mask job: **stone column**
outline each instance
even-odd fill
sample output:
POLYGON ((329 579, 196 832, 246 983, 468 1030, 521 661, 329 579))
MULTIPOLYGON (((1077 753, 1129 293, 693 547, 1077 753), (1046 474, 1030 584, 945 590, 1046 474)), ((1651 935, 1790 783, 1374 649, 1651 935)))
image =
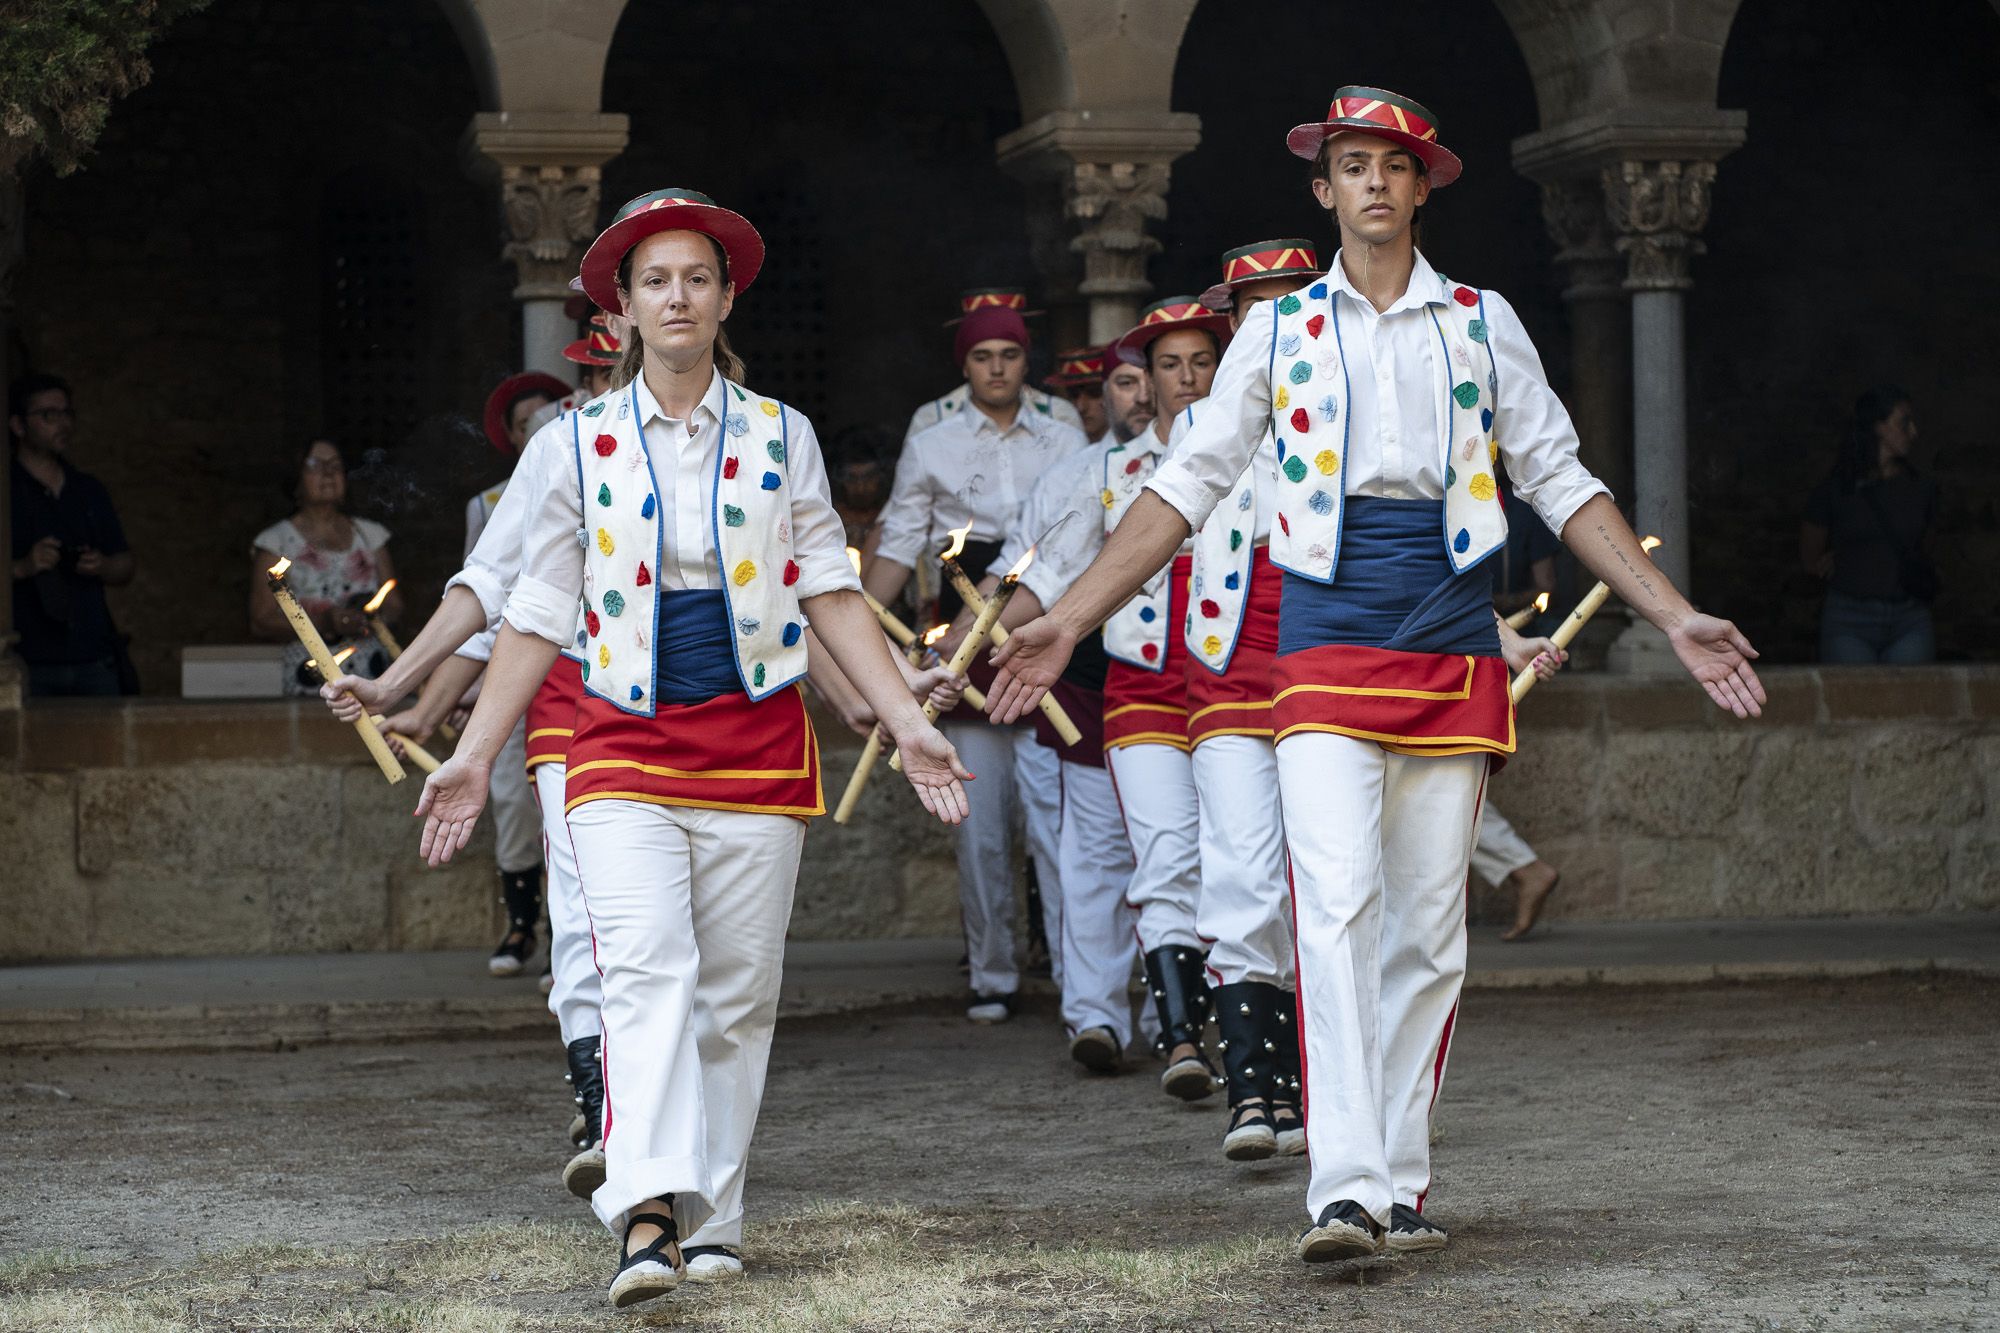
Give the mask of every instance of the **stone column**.
POLYGON ((1545 225, 1558 250, 1554 259, 1564 279, 1563 296, 1570 327, 1567 405, 1579 437, 1581 461, 1592 474, 1604 481, 1627 510, 1632 505, 1631 396, 1632 386, 1631 323, 1624 284, 1625 261, 1617 251, 1599 180, 1594 178, 1550 180, 1542 185, 1542 208, 1545 225))
POLYGON ((501 253, 517 267, 518 283, 513 294, 521 306, 522 367, 573 380, 574 370, 561 356, 561 349, 576 336, 576 326, 562 312, 584 251, 599 229, 601 164, 623 150, 628 136, 626 116, 594 113, 480 113, 468 130, 469 165, 480 175, 497 163, 506 240, 501 253))
POLYGON ((1034 183, 1054 183, 1058 190, 1036 190, 1036 198, 1061 201, 1062 225, 1069 235, 1068 250, 1081 259, 1082 275, 1074 290, 1088 303, 1087 342, 1105 343, 1132 326, 1151 291, 1145 264, 1161 244, 1147 233, 1148 224, 1165 217, 1171 162, 1199 144, 1199 119, 1192 115, 1168 112, 1099 112, 1067 110, 1048 114, 998 141, 997 154, 1002 166, 1034 183))

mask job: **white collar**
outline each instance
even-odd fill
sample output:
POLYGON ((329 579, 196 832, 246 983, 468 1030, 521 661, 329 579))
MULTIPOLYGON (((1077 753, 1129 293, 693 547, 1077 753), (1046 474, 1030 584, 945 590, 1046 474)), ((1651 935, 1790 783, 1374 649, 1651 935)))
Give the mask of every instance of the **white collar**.
MULTIPOLYGON (((1414 265, 1405 291, 1386 309, 1380 312, 1384 316, 1403 311, 1444 304, 1443 281, 1419 249, 1414 255, 1414 265)), ((1337 251, 1329 270, 1335 291, 1346 295, 1371 311, 1374 305, 1350 281, 1341 258, 1342 251, 1337 251)))
MULTIPOLYGON (((639 426, 643 429, 656 418, 664 422, 678 422, 678 418, 670 417, 661 407, 641 374, 633 382, 639 426)), ((719 369, 712 372, 711 380, 699 405, 688 422, 691 434, 696 433, 708 423, 718 421, 712 404, 720 400, 718 395, 727 391, 721 387, 723 381, 719 369)))

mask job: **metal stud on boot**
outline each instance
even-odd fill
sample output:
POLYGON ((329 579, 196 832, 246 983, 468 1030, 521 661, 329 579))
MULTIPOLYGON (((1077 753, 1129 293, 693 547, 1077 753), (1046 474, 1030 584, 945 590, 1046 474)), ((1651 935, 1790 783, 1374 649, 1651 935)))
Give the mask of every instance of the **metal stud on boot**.
POLYGON ((604 1092, 600 1054, 601 1038, 595 1035, 570 1042, 566 1048, 570 1083, 578 1117, 572 1124, 572 1139, 581 1150, 566 1164, 562 1174, 564 1186, 573 1195, 588 1200, 606 1178, 605 1155, 601 1144, 604 1092))
POLYGON ((1235 1161, 1261 1160, 1279 1153, 1280 1128, 1274 1113, 1288 1098, 1280 1038, 1275 1020, 1276 1004, 1286 993, 1267 983, 1245 982, 1219 986, 1213 991, 1231 1119, 1224 1141, 1224 1156, 1235 1161))
POLYGON ((1171 1062, 1161 1078, 1162 1089, 1171 1096, 1190 1102, 1211 1096, 1217 1085, 1214 1070, 1200 1050, 1203 1030, 1213 1013, 1200 951, 1184 946, 1163 946, 1144 955, 1147 977, 1162 1028, 1156 1047, 1168 1059, 1177 1047, 1190 1046, 1196 1053, 1171 1062))

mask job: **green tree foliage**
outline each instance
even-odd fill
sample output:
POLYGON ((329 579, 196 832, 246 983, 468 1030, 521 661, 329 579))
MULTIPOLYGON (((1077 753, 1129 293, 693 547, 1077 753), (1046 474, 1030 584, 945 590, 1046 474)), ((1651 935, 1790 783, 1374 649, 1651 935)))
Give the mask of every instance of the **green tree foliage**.
POLYGON ((146 84, 152 73, 144 52, 173 20, 206 7, 211 0, 0 0, 0 172, 11 172, 36 153, 46 156, 59 176, 75 172, 101 132, 115 100, 146 84))

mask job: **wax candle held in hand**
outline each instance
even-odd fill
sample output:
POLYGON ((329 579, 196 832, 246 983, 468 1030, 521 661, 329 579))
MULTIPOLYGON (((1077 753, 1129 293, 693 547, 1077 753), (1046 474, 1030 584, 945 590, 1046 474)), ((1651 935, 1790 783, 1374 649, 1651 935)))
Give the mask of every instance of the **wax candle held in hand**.
MULTIPOLYGON (((295 633, 328 683, 333 683, 342 677, 338 661, 289 588, 284 577, 291 564, 289 558, 282 558, 266 572, 271 591, 295 633)), ((353 723, 364 744, 389 782, 398 784, 406 775, 405 770, 372 721, 365 713, 353 723)))

